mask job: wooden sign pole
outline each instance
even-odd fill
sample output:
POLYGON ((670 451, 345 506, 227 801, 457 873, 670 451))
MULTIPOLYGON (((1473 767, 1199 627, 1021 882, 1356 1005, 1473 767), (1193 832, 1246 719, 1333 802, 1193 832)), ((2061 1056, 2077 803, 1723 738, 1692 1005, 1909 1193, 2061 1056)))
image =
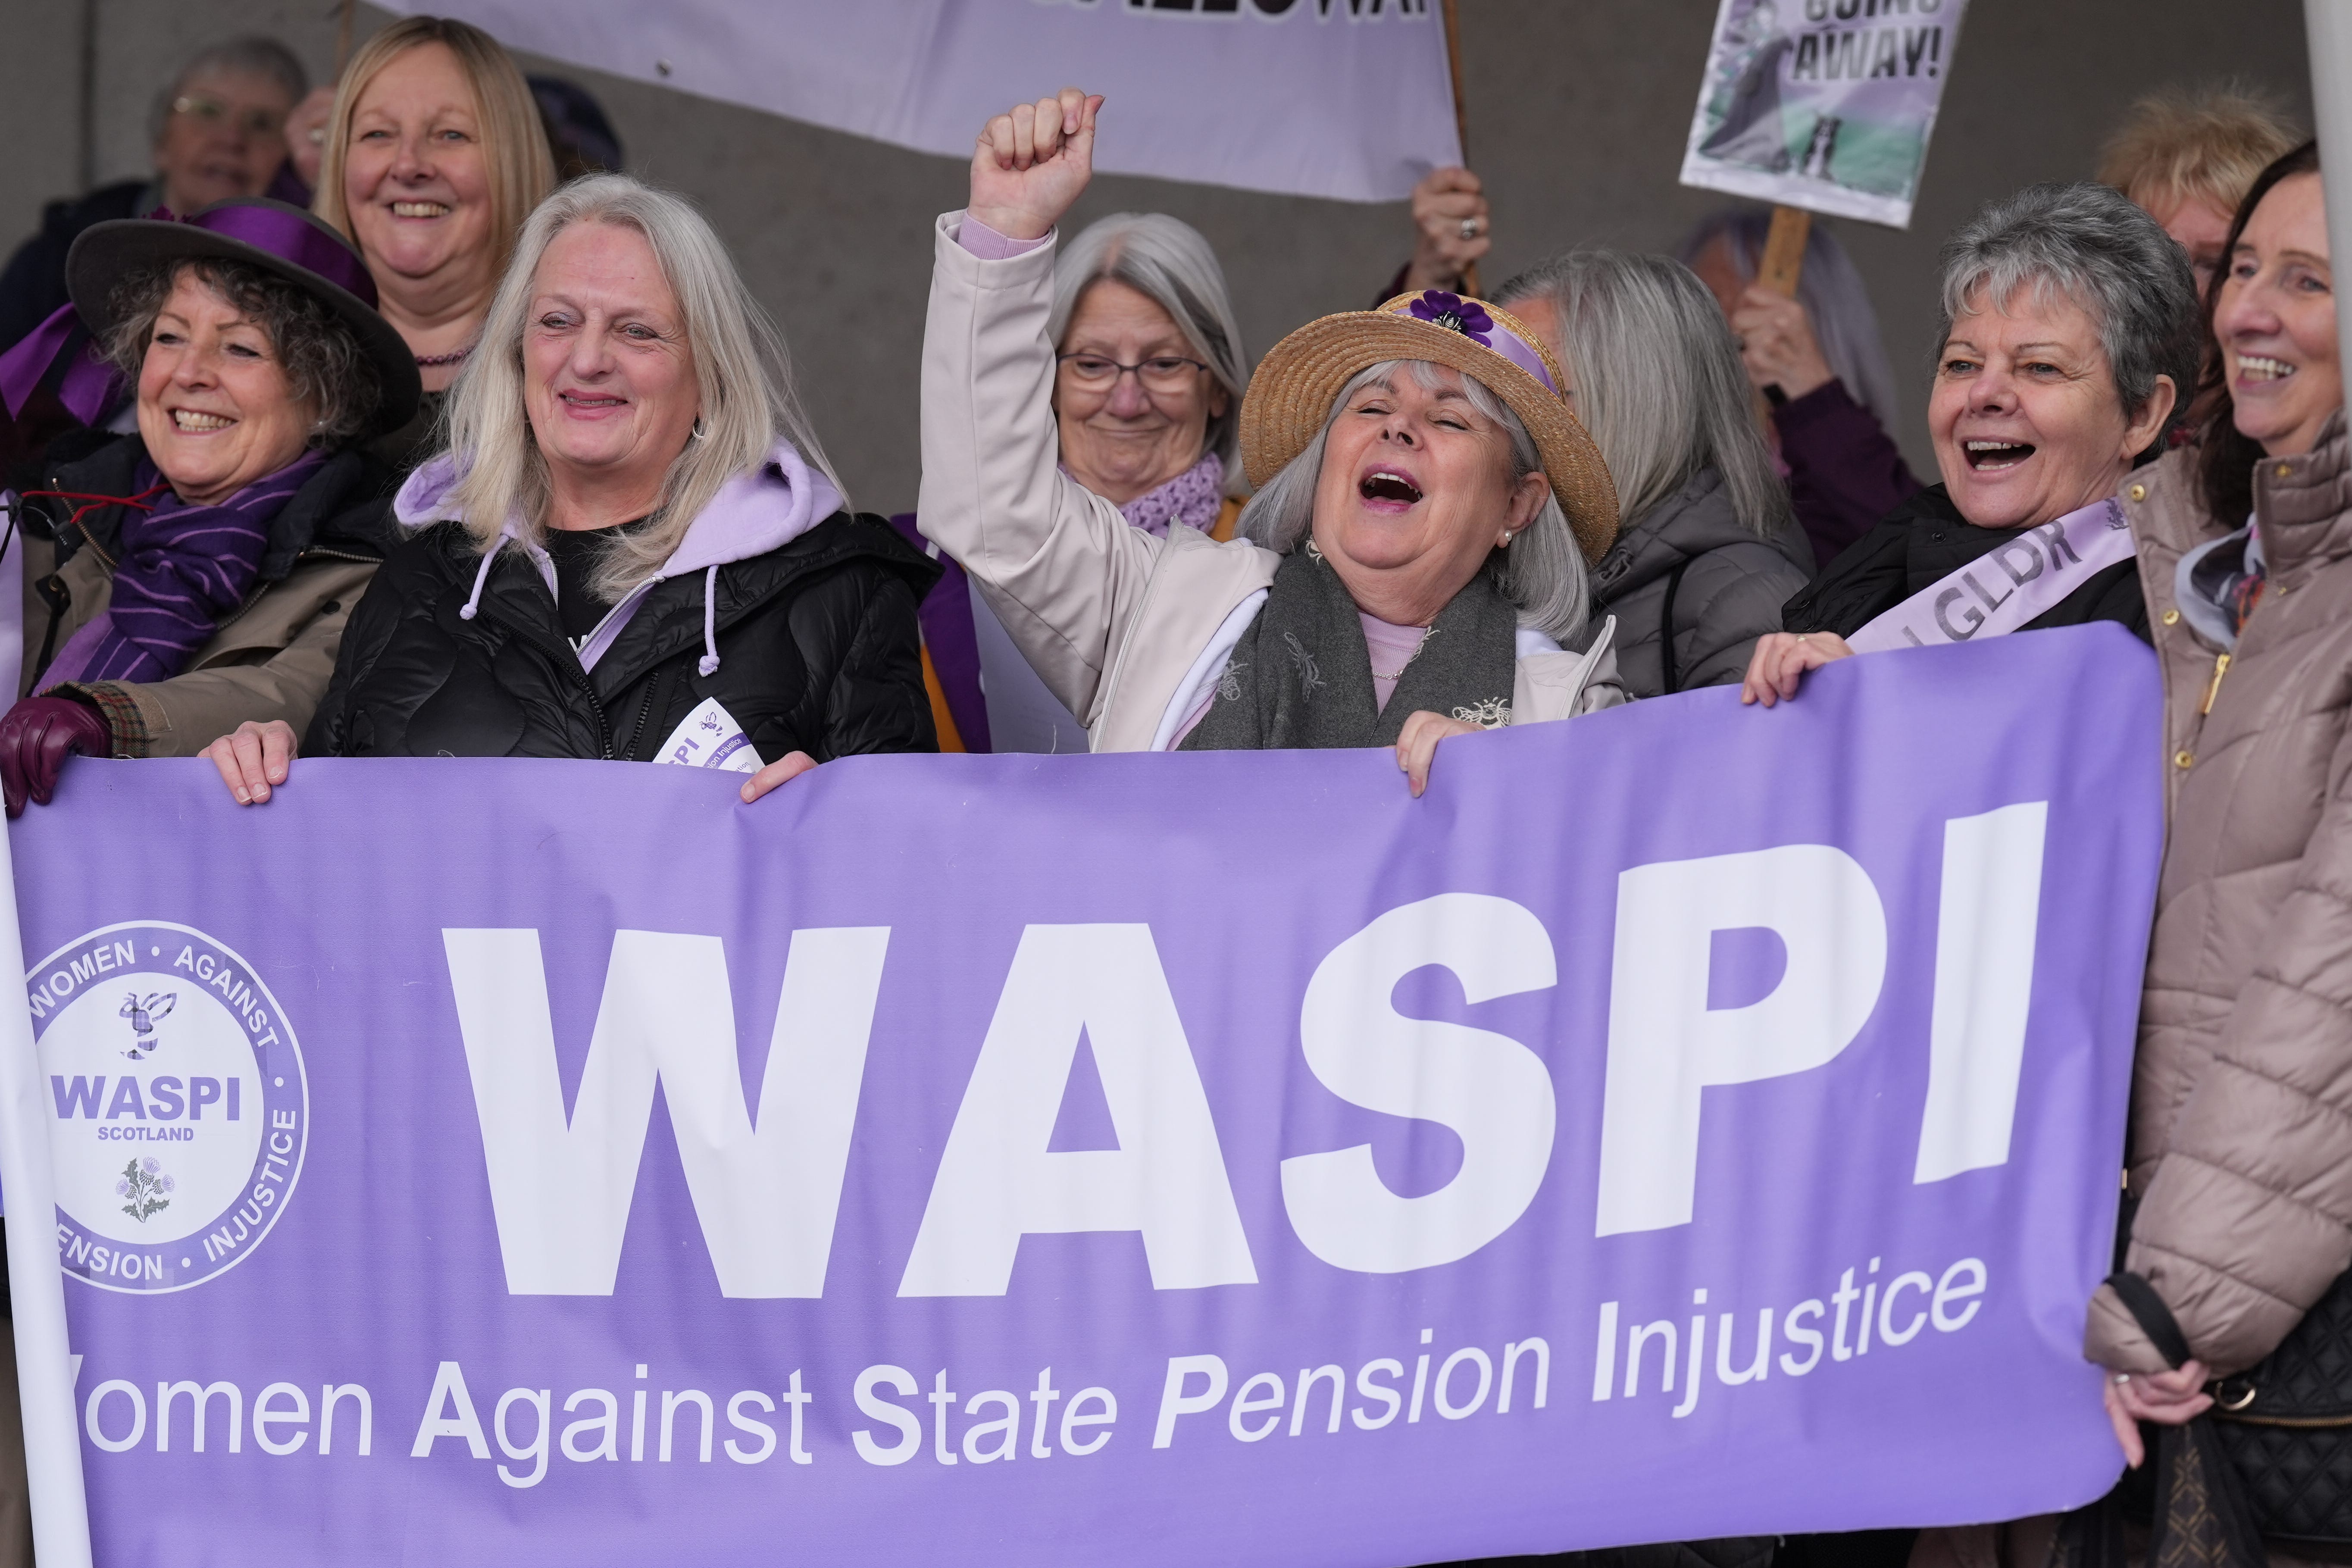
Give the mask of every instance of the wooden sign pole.
POLYGON ((1795 297, 1801 278, 1803 258, 1810 233, 1811 215, 1807 209, 1775 205, 1764 249, 1759 262, 1756 281, 1763 287, 1790 299, 1795 297))
MULTIPOLYGON (((1465 168, 1469 160, 1466 129, 1466 114, 1463 90, 1456 0, 1442 0, 1443 22, 1461 156, 1465 168)), ((1462 293, 1475 297, 1480 294, 1477 265, 1474 262, 1465 268, 1460 280, 1462 293)))

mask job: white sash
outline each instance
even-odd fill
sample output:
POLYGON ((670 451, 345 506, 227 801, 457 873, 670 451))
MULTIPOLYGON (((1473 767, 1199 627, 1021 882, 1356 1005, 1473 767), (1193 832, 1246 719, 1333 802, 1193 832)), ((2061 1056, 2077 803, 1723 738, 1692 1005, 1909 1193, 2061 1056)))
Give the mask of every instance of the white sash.
POLYGON ((2134 556, 2134 543, 2123 509, 2112 498, 2075 510, 2051 523, 2021 530, 1978 561, 1943 578, 1869 623, 1845 640, 1855 652, 1948 644, 2012 632, 2045 613, 2098 573, 2134 556))

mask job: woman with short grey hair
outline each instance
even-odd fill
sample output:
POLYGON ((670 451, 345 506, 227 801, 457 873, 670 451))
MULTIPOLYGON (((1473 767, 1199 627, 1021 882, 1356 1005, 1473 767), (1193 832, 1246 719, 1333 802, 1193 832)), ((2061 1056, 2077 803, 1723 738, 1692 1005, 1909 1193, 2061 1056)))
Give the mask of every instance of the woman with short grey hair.
POLYGON ((1759 637, 1780 629, 1780 606, 1810 575, 1811 553, 1754 420, 1736 347, 1713 300, 1690 269, 1668 258, 1593 250, 1555 258, 1506 283, 1497 300, 1543 334, 1569 376, 1569 399, 1598 444, 1616 485, 1622 521, 1614 544, 1591 573, 1597 608, 1617 618, 1617 655, 1627 690, 1637 699, 1740 680, 1759 637))
MULTIPOLYGON (((1045 335, 1056 347, 1054 402, 1060 466, 1075 481, 1114 504, 1130 524, 1159 538, 1181 524, 1221 540, 1234 537, 1243 489, 1237 433, 1250 373, 1221 266, 1204 236, 1164 213, 1119 213, 1098 220, 1075 237, 1057 257, 1045 335)), ((1006 629, 958 573, 944 581, 924 604, 927 651, 937 688, 939 728, 967 751, 1069 752, 1086 749, 1086 729, 1034 674, 1006 629)))
POLYGON ((2111 619, 2147 639, 2147 614, 2117 492, 2138 459, 2161 448, 2199 370, 2200 323, 2188 255, 2145 212, 2108 186, 2085 184, 2037 185, 1990 205, 1947 242, 1942 253, 1940 352, 1930 392, 1929 422, 1942 482, 1904 503, 1787 605, 1784 634, 1763 639, 1750 666, 1743 700, 1770 704, 1795 695, 1804 672, 1854 652, 1932 644, 2111 619))
POLYGON ((939 221, 924 366, 922 527, 963 563, 987 603, 1055 699, 1084 718, 1093 751, 1375 748, 1391 751, 1412 794, 1423 792, 1439 742, 1487 729, 1570 718, 1622 701, 1608 625, 1590 628, 1582 565, 1605 554, 1617 523, 1616 496, 1601 456, 1561 395, 1567 377, 1532 329, 1499 307, 1434 289, 1312 322, 1282 340, 1256 370, 1240 413, 1240 455, 1258 490, 1227 542, 1183 526, 1150 533, 1067 471, 1056 426, 1055 344, 1045 331, 1055 280, 1055 226, 1088 184, 1098 99, 1068 90, 992 119, 974 150, 969 206, 939 221))

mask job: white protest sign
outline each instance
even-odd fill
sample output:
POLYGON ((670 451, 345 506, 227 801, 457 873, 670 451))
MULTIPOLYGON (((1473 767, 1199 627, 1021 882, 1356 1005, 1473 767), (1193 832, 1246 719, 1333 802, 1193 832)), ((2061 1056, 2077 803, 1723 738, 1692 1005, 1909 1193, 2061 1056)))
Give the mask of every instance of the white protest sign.
POLYGON ((1907 228, 1966 0, 1722 0, 1687 144, 1681 183, 1822 213, 1907 228))
POLYGON ((1106 171, 1356 201, 1400 201, 1430 169, 1461 161, 1444 30, 1428 0, 676 0, 652 6, 637 0, 384 0, 388 10, 456 16, 481 26, 510 47, 934 153, 967 159, 990 116, 1073 84, 1107 95, 1114 110, 1104 121, 1095 164, 1106 171))

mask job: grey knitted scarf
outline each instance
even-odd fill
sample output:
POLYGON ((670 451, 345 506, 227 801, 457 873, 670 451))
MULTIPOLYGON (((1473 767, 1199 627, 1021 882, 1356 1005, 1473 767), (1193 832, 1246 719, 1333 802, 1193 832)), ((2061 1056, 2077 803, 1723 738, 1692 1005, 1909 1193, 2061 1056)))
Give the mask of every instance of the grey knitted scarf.
POLYGON ((1292 552, 1279 566, 1264 608, 1232 652, 1211 708, 1178 748, 1188 751, 1373 747, 1393 745, 1408 715, 1423 709, 1490 727, 1507 721, 1517 667, 1517 613, 1483 571, 1444 608, 1416 657, 1407 665, 1385 709, 1379 706, 1359 608, 1330 565, 1309 548, 1292 552))

